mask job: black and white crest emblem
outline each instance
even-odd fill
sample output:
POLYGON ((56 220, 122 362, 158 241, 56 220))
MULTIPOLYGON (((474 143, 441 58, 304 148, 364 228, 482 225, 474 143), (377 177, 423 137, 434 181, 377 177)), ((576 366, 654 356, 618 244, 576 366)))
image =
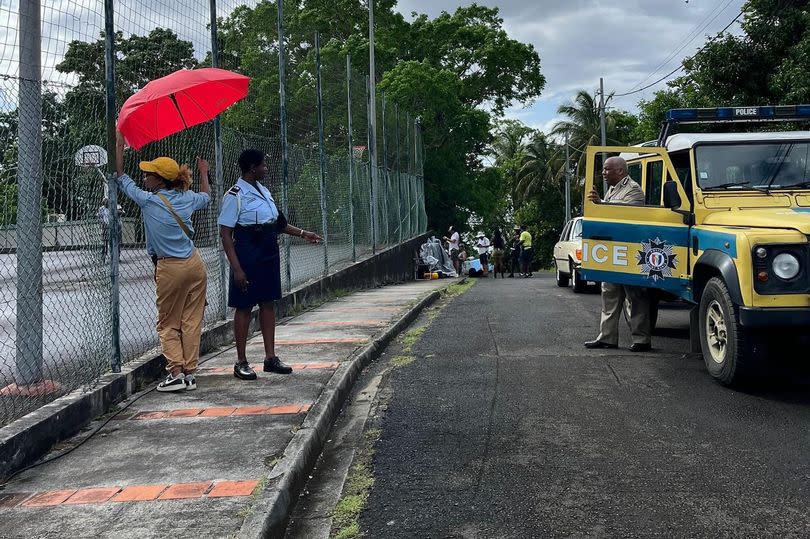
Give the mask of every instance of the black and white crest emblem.
POLYGON ((637 262, 641 269, 641 273, 656 281, 672 276, 672 270, 676 268, 677 262, 677 256, 673 252, 673 247, 662 240, 657 238, 642 243, 642 250, 637 252, 637 262))

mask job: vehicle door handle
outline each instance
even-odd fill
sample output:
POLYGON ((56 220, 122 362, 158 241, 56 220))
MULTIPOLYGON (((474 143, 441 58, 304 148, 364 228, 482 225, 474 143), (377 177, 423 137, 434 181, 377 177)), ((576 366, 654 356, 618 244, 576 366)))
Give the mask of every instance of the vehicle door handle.
POLYGON ((596 240, 607 241, 611 241, 613 240, 612 236, 592 236, 591 239, 596 240))

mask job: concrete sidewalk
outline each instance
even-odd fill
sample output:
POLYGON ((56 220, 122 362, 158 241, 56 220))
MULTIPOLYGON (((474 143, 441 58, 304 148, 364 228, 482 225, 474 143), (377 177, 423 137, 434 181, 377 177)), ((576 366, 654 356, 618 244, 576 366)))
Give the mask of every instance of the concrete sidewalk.
MULTIPOLYGON (((323 415, 325 389, 335 386, 335 377, 345 378, 349 364, 372 343, 434 291, 450 283, 445 280, 403 284, 357 292, 283 321, 277 329, 277 354, 295 369, 291 376, 260 373, 263 349, 260 335, 248 342, 248 355, 260 378, 254 382, 239 381, 231 375, 236 351, 230 346, 204 357, 197 378, 198 390, 176 394, 162 394, 152 391, 133 396, 128 407, 94 436, 65 456, 20 474, 0 490, 0 536, 9 538, 54 537, 224 537, 257 535, 266 510, 278 510, 267 500, 274 483, 283 483, 295 453, 288 448, 297 431, 311 423, 308 413, 311 408, 323 415)), ((76 446, 100 425, 103 418, 53 452, 48 457, 76 446)))

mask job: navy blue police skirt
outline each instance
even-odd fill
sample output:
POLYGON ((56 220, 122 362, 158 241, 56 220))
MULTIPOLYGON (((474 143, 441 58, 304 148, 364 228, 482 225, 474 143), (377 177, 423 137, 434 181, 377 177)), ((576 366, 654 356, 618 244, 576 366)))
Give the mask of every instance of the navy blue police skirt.
POLYGON ((235 226, 234 231, 234 245, 239 262, 246 275, 249 283, 246 291, 242 291, 235 283, 233 271, 230 272, 228 303, 229 307, 240 309, 251 308, 255 305, 280 299, 281 293, 280 257, 279 253, 277 223, 263 225, 249 226, 235 226))

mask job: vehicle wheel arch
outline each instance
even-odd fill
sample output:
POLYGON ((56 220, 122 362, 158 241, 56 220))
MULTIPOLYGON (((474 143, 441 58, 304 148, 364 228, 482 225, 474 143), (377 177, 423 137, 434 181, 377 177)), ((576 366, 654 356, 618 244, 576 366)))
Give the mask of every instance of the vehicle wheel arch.
POLYGON ((709 280, 715 277, 720 277, 724 282, 734 304, 739 306, 744 304, 736 266, 732 257, 726 253, 718 250, 707 250, 700 257, 695 264, 692 277, 693 300, 699 303, 704 289, 709 280))

